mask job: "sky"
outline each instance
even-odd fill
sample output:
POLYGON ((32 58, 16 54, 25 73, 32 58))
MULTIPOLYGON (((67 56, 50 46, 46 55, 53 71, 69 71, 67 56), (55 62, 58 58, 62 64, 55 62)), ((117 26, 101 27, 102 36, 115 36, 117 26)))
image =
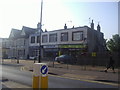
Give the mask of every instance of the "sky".
POLYGON ((119 14, 118 21, 118 33, 120 36, 120 2, 119 0, 118 7, 118 16, 119 14))
MULTIPOLYGON (((118 33, 118 0, 96 0, 98 1, 92 0, 43 0, 43 12, 42 17, 43 15, 42 22, 42 28, 43 30, 47 29, 47 31, 62 29, 64 28, 64 24, 66 23, 69 29, 70 28, 74 26, 74 27, 85 26, 85 25, 90 26, 90 23, 93 18, 95 26, 95 30, 99 21, 101 28, 101 32, 105 33, 104 34, 104 38, 107 39, 111 38, 112 36, 113 35, 118 33)), ((10 32, 12 28, 18 29, 21 30, 23 25, 28 27, 35 28, 37 27, 37 23, 40 22, 40 16, 41 4, 41 0, 0 0, 0 37, 5 38, 9 37, 10 32)))

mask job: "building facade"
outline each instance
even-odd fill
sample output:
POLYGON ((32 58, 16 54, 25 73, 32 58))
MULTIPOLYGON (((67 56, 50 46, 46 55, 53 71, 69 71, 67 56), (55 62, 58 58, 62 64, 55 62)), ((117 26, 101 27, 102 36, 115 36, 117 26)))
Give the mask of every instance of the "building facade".
POLYGON ((2 58, 2 38, 0 38, 0 61, 2 58))
POLYGON ((3 59, 8 58, 9 58, 9 52, 10 46, 9 48, 10 43, 8 38, 0 38, 0 49, 1 55, 3 59))
POLYGON ((94 24, 92 20, 91 27, 86 26, 78 27, 67 28, 67 26, 65 23, 64 29, 55 30, 51 31, 47 31, 43 32, 42 30, 39 30, 40 25, 39 22, 36 29, 35 29, 23 26, 21 30, 16 29, 12 29, 10 35, 8 39, 4 40, 6 42, 2 42, 3 44, 2 48, 4 48, 3 52, 3 56, 8 58, 12 58, 29 59, 33 59, 37 58, 40 53, 42 59, 43 58, 53 58, 60 55, 65 54, 67 54, 78 57, 81 53, 86 52, 104 52, 105 50, 104 34, 102 33, 100 29, 100 25, 98 23, 97 30, 94 29, 94 24), (9 46, 6 46, 7 45, 9 46))
POLYGON ((37 32, 37 29, 35 29, 23 26, 22 29, 23 30, 12 29, 9 37, 10 47, 9 53, 10 51, 9 56, 11 58, 15 58, 24 59, 28 59, 29 57, 29 35, 34 33, 37 32))
POLYGON ((41 44, 43 48, 44 57, 50 56, 51 57, 55 57, 57 55, 65 54, 69 54, 73 55, 87 49, 87 47, 84 43, 83 45, 84 41, 84 39, 86 36, 87 35, 86 28, 80 27, 80 28, 64 29, 58 30, 47 32, 42 33, 41 38, 42 38, 41 40, 41 44))
POLYGON ((29 57, 30 59, 34 59, 38 57, 39 53, 39 47, 40 37, 39 33, 34 33, 36 34, 31 34, 29 37, 29 57))
POLYGON ((59 55, 63 54, 67 54, 75 56, 75 55, 79 55, 84 52, 104 52, 105 50, 104 35, 101 31, 100 33, 100 26, 98 23, 97 30, 94 29, 94 24, 92 20, 91 27, 86 26, 80 27, 67 28, 66 24, 65 23, 64 29, 50 31, 48 32, 42 32, 41 35, 41 39, 40 46, 37 37, 41 34, 35 34, 30 36, 29 39, 29 46, 31 50, 31 52, 33 52, 31 56, 38 56, 39 54, 39 46, 43 47, 41 49, 41 56, 42 58, 47 57, 51 57, 53 58, 59 55))

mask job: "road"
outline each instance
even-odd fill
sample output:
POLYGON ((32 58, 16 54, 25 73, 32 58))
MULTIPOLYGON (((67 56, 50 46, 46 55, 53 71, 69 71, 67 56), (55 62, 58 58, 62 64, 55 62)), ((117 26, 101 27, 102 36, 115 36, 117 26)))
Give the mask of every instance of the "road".
MULTIPOLYGON (((61 77, 50 75, 49 76, 49 80, 48 82, 49 88, 117 88, 117 86, 110 85, 102 83, 93 82, 89 82, 85 81, 72 79, 61 77)), ((30 86, 32 86, 32 72, 26 71, 21 71, 20 68, 22 66, 18 65, 2 65, 2 77, 4 78, 8 78, 6 79, 12 80, 19 83, 30 86)))

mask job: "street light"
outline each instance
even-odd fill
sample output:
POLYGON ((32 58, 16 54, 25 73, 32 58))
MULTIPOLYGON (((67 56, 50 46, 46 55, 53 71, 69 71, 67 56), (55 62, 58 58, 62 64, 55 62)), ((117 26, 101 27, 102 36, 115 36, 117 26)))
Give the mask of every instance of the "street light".
POLYGON ((19 49, 18 51, 17 62, 18 65, 19 63, 19 49))
POLYGON ((38 62, 39 64, 41 61, 41 37, 42 25, 42 12, 43 4, 43 0, 41 0, 41 7, 40 20, 40 26, 39 30, 40 28, 39 35, 40 33, 39 42, 39 56, 38 59, 39 57, 38 62))

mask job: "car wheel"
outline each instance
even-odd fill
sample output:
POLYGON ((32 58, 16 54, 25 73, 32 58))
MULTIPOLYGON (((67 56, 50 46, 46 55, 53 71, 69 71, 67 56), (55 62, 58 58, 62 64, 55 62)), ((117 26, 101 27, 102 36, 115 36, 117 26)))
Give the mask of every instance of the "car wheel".
POLYGON ((56 61, 59 63, 60 63, 60 61, 56 61))

